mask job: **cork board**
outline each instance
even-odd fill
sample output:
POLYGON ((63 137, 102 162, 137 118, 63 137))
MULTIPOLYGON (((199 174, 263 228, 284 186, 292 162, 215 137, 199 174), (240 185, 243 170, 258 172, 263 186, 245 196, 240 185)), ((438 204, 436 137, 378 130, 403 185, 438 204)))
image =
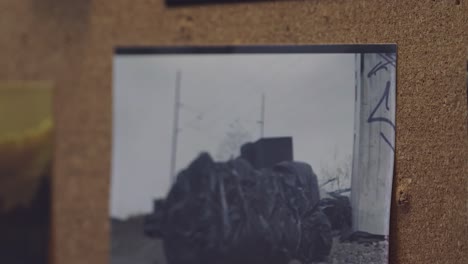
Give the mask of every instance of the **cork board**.
POLYGON ((106 2, 86 0, 81 1, 29 0, 24 1, 4 0, 0 5, 0 31, 2 38, 0 45, 0 80, 53 80, 55 84, 54 104, 56 125, 56 137, 53 188, 53 234, 52 255, 53 263, 108 263, 109 247, 108 204, 112 126, 111 121, 112 64, 113 48, 120 45, 194 45, 259 44, 398 43, 396 171, 392 211, 390 263, 465 263, 468 259, 468 214, 466 206, 468 199, 468 125, 466 83, 466 74, 468 18, 468 3, 462 0, 438 1, 401 1, 397 3, 385 1, 287 1, 167 8, 162 0, 152 0, 137 2, 119 0, 106 2))

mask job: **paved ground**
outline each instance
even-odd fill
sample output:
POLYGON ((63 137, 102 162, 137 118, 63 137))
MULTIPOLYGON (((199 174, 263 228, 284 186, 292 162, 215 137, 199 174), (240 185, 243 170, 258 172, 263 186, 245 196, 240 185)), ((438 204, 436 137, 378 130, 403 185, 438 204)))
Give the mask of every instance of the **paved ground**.
MULTIPOLYGON (((112 238, 112 259, 111 264, 166 264, 166 262, 161 241, 148 239, 142 234, 143 226, 143 220, 137 218, 126 222, 121 222, 113 221, 112 238)), ((368 244, 346 243, 339 243, 338 239, 334 239, 332 250, 328 261, 323 264, 387 264, 388 254, 388 242, 383 242, 368 244)), ((292 261, 288 264, 306 264, 295 261, 292 261)))

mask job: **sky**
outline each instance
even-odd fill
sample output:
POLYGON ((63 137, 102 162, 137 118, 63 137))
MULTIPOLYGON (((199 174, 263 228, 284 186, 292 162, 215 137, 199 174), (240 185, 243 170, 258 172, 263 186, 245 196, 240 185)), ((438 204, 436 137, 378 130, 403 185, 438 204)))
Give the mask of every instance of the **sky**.
POLYGON ((176 166, 177 171, 183 169, 203 150, 215 155, 230 129, 230 124, 237 121, 255 141, 260 137, 261 97, 265 93, 265 137, 293 136, 294 159, 309 163, 322 182, 321 168, 332 166, 339 160, 351 157, 353 146, 355 81, 354 64, 354 54, 186 54, 182 55, 118 55, 114 56, 113 83, 114 115, 111 193, 111 217, 122 218, 151 211, 153 198, 164 198, 170 187, 170 163, 176 78, 176 71, 181 72, 181 101, 176 166))

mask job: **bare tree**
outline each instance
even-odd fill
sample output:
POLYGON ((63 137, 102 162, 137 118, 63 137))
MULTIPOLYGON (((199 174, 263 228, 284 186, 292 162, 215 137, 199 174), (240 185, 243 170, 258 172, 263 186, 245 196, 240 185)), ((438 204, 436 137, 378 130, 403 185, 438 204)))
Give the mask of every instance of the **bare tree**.
POLYGON ((229 125, 229 130, 226 134, 223 140, 220 144, 217 151, 216 159, 221 160, 226 160, 231 159, 239 155, 240 155, 240 148, 243 144, 252 140, 252 137, 249 131, 244 128, 239 120, 237 119, 229 125))

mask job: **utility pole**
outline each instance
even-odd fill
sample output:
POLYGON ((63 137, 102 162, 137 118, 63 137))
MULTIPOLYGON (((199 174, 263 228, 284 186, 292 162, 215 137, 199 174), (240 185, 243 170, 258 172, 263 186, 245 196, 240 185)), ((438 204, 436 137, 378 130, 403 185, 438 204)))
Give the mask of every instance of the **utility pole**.
POLYGON ((266 94, 262 93, 261 110, 260 122, 259 120, 258 122, 260 125, 260 138, 262 138, 264 137, 264 133, 265 117, 265 95, 266 94))
POLYGON ((174 105, 173 131, 172 134, 172 142, 170 171, 171 183, 175 182, 176 176, 175 166, 176 167, 177 148, 179 129, 179 118, 180 104, 181 106, 180 99, 180 91, 181 77, 181 73, 179 69, 176 74, 175 98, 174 105))

